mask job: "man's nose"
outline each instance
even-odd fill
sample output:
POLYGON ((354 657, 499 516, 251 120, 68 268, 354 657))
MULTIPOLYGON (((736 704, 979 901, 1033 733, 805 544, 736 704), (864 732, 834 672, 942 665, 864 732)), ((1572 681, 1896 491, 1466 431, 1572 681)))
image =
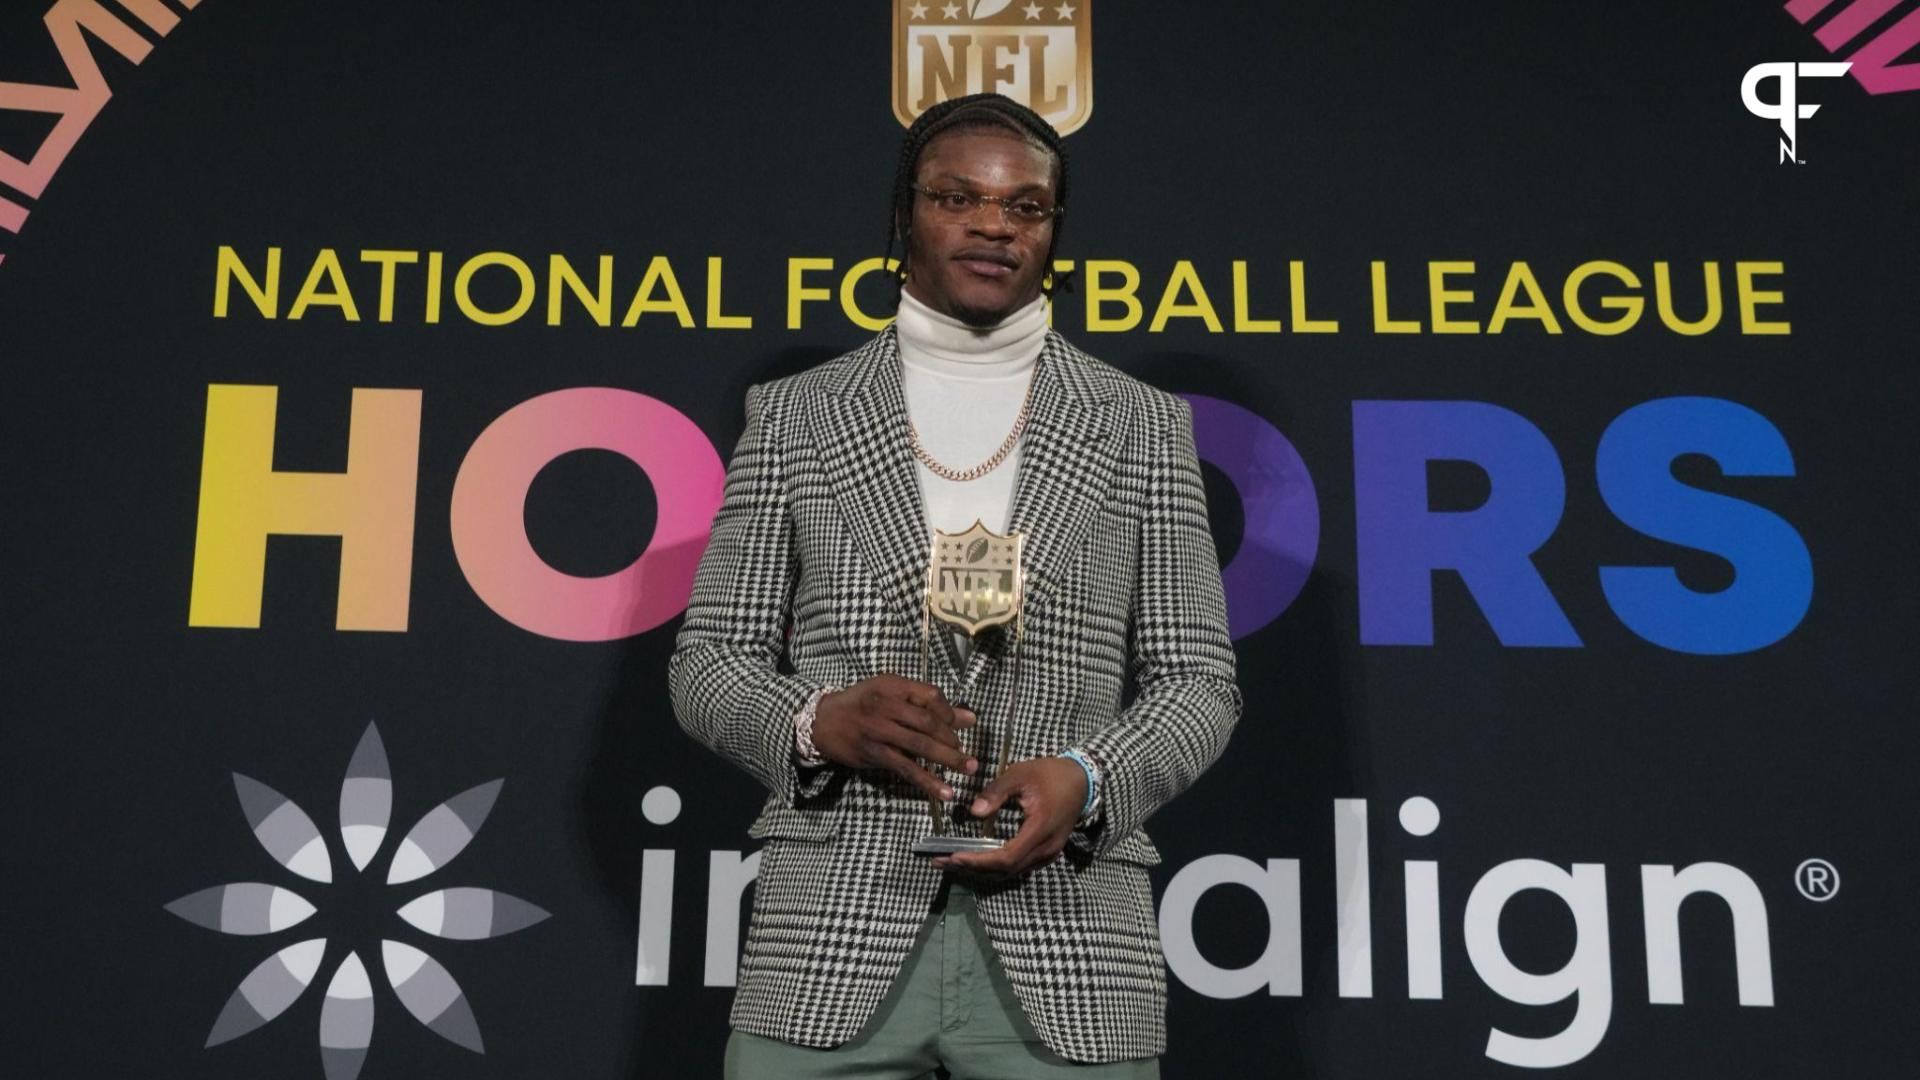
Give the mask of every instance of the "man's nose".
POLYGON ((1002 204, 994 203, 987 203, 975 211, 969 219, 969 231, 984 237, 995 238, 1010 238, 1016 230, 1008 219, 1006 208, 1002 204))

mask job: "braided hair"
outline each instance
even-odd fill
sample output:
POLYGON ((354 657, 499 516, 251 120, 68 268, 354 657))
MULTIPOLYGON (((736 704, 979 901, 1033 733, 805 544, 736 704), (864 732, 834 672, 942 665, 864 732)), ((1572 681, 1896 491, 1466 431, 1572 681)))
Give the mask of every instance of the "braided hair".
MULTIPOLYGON (((911 256, 914 188, 919 160, 927 145, 938 135, 955 130, 995 129, 1015 135, 1048 152, 1054 160, 1055 202, 1063 211, 1067 204, 1069 169, 1060 134, 1048 122, 1026 106, 998 93, 980 93, 944 100, 926 109, 910 126, 903 141, 892 192, 888 241, 882 265, 891 257, 896 239, 902 247, 901 268, 895 276, 897 306, 911 256)), ((1055 291, 1068 287, 1069 274, 1055 274, 1053 266, 1065 215, 1056 215, 1052 220, 1052 237, 1045 257, 1042 290, 1050 299, 1055 291)))

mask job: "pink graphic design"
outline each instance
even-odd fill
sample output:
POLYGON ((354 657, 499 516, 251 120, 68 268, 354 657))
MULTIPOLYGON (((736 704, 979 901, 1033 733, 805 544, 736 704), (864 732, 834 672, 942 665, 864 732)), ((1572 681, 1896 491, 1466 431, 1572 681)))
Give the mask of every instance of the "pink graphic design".
MULTIPOLYGON (((1920 8, 1916 8, 1868 41, 1847 58, 1853 65, 1850 73, 1870 95, 1920 90, 1920 62, 1894 63, 1898 58, 1920 42, 1920 8)), ((1883 16, 1900 4, 1902 0, 1851 0, 1814 33, 1815 38, 1829 53, 1836 53, 1883 16)), ((1834 0, 1790 0, 1784 9, 1803 26, 1834 4, 1834 0)))
MULTIPOLYGON (((53 114, 60 119, 27 162, 0 151, 0 181, 35 200, 41 197, 51 178, 113 95, 93 54, 89 36, 136 65, 148 56, 153 45, 96 0, 60 0, 42 19, 73 84, 72 88, 0 81, 0 109, 53 114)), ((165 38, 179 22, 179 17, 158 0, 120 0, 120 5, 158 36, 165 38)), ((0 196, 0 228, 18 234, 27 218, 26 208, 0 196)), ((200 0, 179 0, 184 8, 196 8, 200 0)))
POLYGON ((673 407, 640 393, 611 388, 573 388, 532 398, 499 417, 476 439, 456 479, 451 508, 452 536, 457 559, 474 591, 500 616, 533 633, 568 641, 608 641, 635 635, 659 626, 685 609, 697 565, 721 501, 725 469, 711 442, 690 419, 673 407), (657 498, 656 527, 647 549, 627 568, 601 577, 576 577, 552 568, 533 549, 523 522, 526 495, 538 472, 559 456, 580 449, 607 449, 629 458, 646 472, 657 498))

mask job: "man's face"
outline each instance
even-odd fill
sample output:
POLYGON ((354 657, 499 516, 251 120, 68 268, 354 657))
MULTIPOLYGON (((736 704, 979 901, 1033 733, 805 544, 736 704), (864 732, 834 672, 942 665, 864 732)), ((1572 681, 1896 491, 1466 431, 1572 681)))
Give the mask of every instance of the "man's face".
MULTIPOLYGON (((906 291, 931 308, 977 327, 994 326, 1039 295, 1055 225, 1054 219, 1022 227, 1007 220, 1002 205, 988 203, 958 221, 937 208, 927 196, 914 193, 906 291)), ((990 130, 956 130, 937 136, 922 150, 915 182, 919 188, 937 192, 955 191, 1005 198, 1027 196, 1050 207, 1056 202, 1051 154, 1013 133, 990 130)))

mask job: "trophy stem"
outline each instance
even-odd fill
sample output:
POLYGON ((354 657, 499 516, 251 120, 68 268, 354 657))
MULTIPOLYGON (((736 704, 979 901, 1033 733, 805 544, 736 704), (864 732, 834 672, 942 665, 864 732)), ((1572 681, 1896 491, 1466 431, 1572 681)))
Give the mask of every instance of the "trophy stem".
MULTIPOLYGON (((933 581, 933 565, 930 555, 926 586, 926 599, 922 606, 922 660, 921 681, 930 683, 932 679, 931 640, 931 596, 933 581)), ((939 836, 945 833, 942 817, 942 803, 938 797, 930 793, 927 796, 933 836, 939 836)), ((937 771, 938 765, 928 766, 937 771)))
MULTIPOLYGON (((995 777, 1004 776, 1009 764, 1014 723, 1019 714, 1020 684, 1024 605, 1015 612, 1009 649, 1012 655, 1012 682, 1007 727, 999 736, 995 777)), ((994 837, 999 808, 997 807, 982 820, 982 834, 990 839, 994 837)), ((1023 566, 1020 571, 1021 592, 1024 596, 1025 571, 1023 566)))

